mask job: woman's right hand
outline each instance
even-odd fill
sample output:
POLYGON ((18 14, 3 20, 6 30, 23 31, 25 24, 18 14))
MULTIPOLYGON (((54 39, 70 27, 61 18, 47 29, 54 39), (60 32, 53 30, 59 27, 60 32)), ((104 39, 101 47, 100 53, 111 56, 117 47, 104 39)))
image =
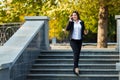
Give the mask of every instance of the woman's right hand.
POLYGON ((73 21, 72 18, 72 16, 69 16, 69 21, 73 21))

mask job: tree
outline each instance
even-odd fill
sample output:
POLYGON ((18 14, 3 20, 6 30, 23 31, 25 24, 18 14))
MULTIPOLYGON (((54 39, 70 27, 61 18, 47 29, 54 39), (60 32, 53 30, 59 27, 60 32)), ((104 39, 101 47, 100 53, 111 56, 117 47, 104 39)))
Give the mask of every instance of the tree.
MULTIPOLYGON (((116 34, 115 31, 116 31, 115 28, 116 30, 115 26, 116 28, 115 23, 116 25, 115 20, 114 18, 116 14, 117 15, 120 14, 119 11, 120 11, 118 7, 120 6, 119 3, 120 5, 120 0, 99 0, 99 5, 100 3, 99 7, 100 5, 99 9, 99 13, 98 28, 98 32, 97 43, 97 47, 100 48, 107 48, 108 36, 110 37, 110 35, 114 35, 116 34)), ((115 36, 111 37, 113 38, 115 36)))
POLYGON ((106 5, 106 1, 104 0, 99 0, 100 4, 99 15, 98 28, 98 32, 97 45, 98 48, 107 48, 107 34, 108 20, 108 6, 106 5))
MULTIPOLYGON (((97 39, 96 34, 98 33, 99 38, 98 45, 104 45, 103 47, 106 47, 107 43, 107 37, 110 37, 113 39, 113 35, 114 37, 116 35, 115 30, 116 28, 114 24, 115 24, 115 20, 114 17, 116 14, 120 14, 120 8, 119 10, 120 4, 120 0, 1 0, 0 4, 4 3, 4 5, 2 6, 0 6, 0 23, 18 22, 24 22, 24 16, 49 16, 50 18, 49 24, 50 22, 49 29, 49 39, 51 39, 55 36, 58 40, 61 40, 63 36, 64 37, 62 29, 65 28, 69 18, 68 16, 73 12, 71 11, 77 10, 80 14, 81 19, 85 22, 85 28, 89 30, 89 34, 85 37, 87 39, 83 41, 89 42, 87 41, 92 42, 90 41, 98 42, 96 41, 97 39), (107 9, 109 13, 107 17, 102 16, 105 15, 103 11, 104 11, 103 8, 105 8, 105 12, 107 9), (104 22, 109 24, 107 24, 105 26, 104 22), (103 22, 101 23, 100 24, 101 19, 103 22), (103 29, 100 26, 104 26, 103 29), (104 20, 105 17, 107 21, 105 22, 105 18, 104 20), (107 6, 108 7, 103 7, 103 6, 107 6), (2 1, 4 2, 1 3, 1 1, 2 1), (108 32, 108 36, 107 35, 108 32), (99 24, 99 27, 98 25, 99 24), (100 33, 101 32, 103 33, 100 33)), ((99 47, 101 46, 97 46, 99 47)))

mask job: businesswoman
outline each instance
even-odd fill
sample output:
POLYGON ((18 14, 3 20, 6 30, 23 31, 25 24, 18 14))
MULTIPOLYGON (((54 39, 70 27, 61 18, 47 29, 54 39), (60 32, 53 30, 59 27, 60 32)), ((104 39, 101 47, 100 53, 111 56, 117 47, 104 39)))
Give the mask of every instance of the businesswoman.
POLYGON ((85 28, 84 23, 80 18, 79 13, 77 11, 73 11, 72 15, 71 15, 67 26, 66 27, 66 31, 69 31, 70 45, 73 51, 74 55, 74 65, 73 72, 77 75, 79 75, 79 70, 78 66, 80 53, 82 44, 83 37, 85 28))

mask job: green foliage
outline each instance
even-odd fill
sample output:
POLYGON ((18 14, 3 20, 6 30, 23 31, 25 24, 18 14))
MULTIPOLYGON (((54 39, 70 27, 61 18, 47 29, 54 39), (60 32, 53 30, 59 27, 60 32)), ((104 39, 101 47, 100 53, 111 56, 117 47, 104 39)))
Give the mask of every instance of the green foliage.
POLYGON ((98 22, 98 18, 99 6, 102 4, 99 4, 99 1, 105 1, 105 5, 108 5, 109 9, 109 24, 108 31, 109 29, 108 36, 112 36, 115 35, 115 29, 116 29, 114 24, 115 24, 114 16, 120 14, 120 8, 119 10, 120 4, 120 0, 63 0, 28 0, 3 0, 5 1, 1 2, 0 3, 2 6, 0 6, 0 23, 15 22, 24 21, 24 16, 49 16, 50 18, 50 29, 49 36, 51 40, 53 37, 57 37, 57 39, 61 40, 63 36, 64 32, 61 30, 65 28, 68 21, 69 15, 73 12, 71 11, 77 10, 80 14, 81 19, 85 22, 86 30, 87 28, 90 32, 90 35, 89 33, 88 37, 92 37, 92 34, 96 34, 97 32, 98 22))

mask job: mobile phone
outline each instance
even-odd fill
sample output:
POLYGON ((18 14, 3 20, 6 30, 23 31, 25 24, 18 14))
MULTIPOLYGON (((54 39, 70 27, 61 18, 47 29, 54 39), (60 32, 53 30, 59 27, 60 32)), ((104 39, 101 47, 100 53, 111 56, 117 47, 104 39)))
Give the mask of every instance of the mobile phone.
POLYGON ((70 19, 73 21, 73 18, 70 19))
POLYGON ((73 21, 72 14, 71 16, 71 20, 73 21))

